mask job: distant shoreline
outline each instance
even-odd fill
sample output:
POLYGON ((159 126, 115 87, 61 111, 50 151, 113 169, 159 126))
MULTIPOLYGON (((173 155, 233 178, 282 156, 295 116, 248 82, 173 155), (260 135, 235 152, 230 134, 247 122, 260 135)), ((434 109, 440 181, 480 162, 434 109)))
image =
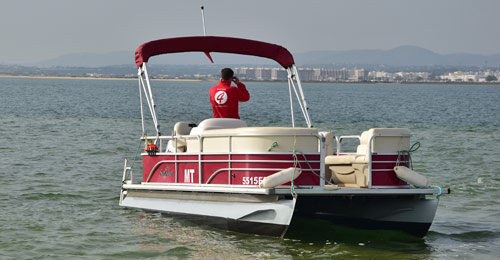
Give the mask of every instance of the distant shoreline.
MULTIPOLYGON (((73 76, 52 76, 46 75, 48 76, 42 75, 10 75, 2 74, 1 73, 0 78, 18 78, 39 79, 72 79, 93 80, 137 80, 137 78, 113 77, 95 77, 73 76)), ((150 80, 159 81, 175 81, 182 82, 180 81, 193 82, 198 82, 205 81, 207 80, 189 79, 160 79, 154 78, 150 80)))
MULTIPOLYGON (((423 82, 402 82, 368 81, 304 81, 304 83, 312 83, 335 84, 419 84, 426 85, 424 84, 433 85, 433 84, 440 85, 499 85, 500 87, 500 82, 441 82, 437 81, 423 82)), ((119 77, 96 77, 74 76, 60 76, 38 75, 18 75, 0 74, 0 78, 16 78, 39 79, 64 79, 99 80, 137 80, 137 78, 119 77)), ((211 79, 188 79, 166 78, 152 78, 151 81, 160 81, 183 82, 213 82, 217 80, 211 79)), ((242 80, 248 82, 287 82, 282 80, 276 80, 272 81, 268 80, 242 80)))

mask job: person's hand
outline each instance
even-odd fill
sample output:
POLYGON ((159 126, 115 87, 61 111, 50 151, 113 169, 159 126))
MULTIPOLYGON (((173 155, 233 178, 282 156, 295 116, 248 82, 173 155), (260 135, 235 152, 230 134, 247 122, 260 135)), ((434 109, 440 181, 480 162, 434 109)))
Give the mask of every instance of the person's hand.
POLYGON ((236 76, 232 77, 232 81, 237 84, 240 82, 238 78, 239 77, 234 77, 236 76))

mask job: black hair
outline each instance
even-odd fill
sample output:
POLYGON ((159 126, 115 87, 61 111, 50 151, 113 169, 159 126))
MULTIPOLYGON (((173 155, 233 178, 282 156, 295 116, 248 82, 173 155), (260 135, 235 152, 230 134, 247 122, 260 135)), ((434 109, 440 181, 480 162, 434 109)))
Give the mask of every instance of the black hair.
POLYGON ((232 69, 229 68, 225 68, 221 70, 221 78, 224 80, 230 80, 234 75, 234 73, 232 69))

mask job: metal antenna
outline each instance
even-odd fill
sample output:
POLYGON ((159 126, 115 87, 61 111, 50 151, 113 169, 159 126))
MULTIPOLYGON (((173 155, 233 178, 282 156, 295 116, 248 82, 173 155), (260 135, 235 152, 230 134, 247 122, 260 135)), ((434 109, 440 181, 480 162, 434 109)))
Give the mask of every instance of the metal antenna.
POLYGON ((205 21, 204 12, 204 7, 202 4, 201 8, 201 12, 203 25, 203 31, 205 37, 206 35, 205 21))

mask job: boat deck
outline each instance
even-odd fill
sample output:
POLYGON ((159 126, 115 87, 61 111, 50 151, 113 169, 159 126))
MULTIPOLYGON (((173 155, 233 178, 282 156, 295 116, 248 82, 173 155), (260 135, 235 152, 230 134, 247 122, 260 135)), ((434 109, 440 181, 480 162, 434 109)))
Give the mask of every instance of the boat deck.
MULTIPOLYGON (((221 193, 250 194, 279 195, 286 195, 291 193, 290 187, 265 188, 261 188, 257 186, 253 187, 246 185, 217 185, 195 184, 171 184, 149 183, 143 183, 141 184, 123 184, 123 188, 126 190, 143 190, 166 191, 183 191, 198 192, 221 193)), ((323 188, 315 187, 295 187, 294 192, 299 195, 322 195, 333 196, 337 195, 342 196, 351 195, 355 196, 382 195, 437 195, 441 191, 437 188, 390 188, 378 189, 356 188, 342 188, 331 185, 327 185, 323 188)), ((441 194, 450 194, 450 189, 448 188, 443 188, 441 194)))

